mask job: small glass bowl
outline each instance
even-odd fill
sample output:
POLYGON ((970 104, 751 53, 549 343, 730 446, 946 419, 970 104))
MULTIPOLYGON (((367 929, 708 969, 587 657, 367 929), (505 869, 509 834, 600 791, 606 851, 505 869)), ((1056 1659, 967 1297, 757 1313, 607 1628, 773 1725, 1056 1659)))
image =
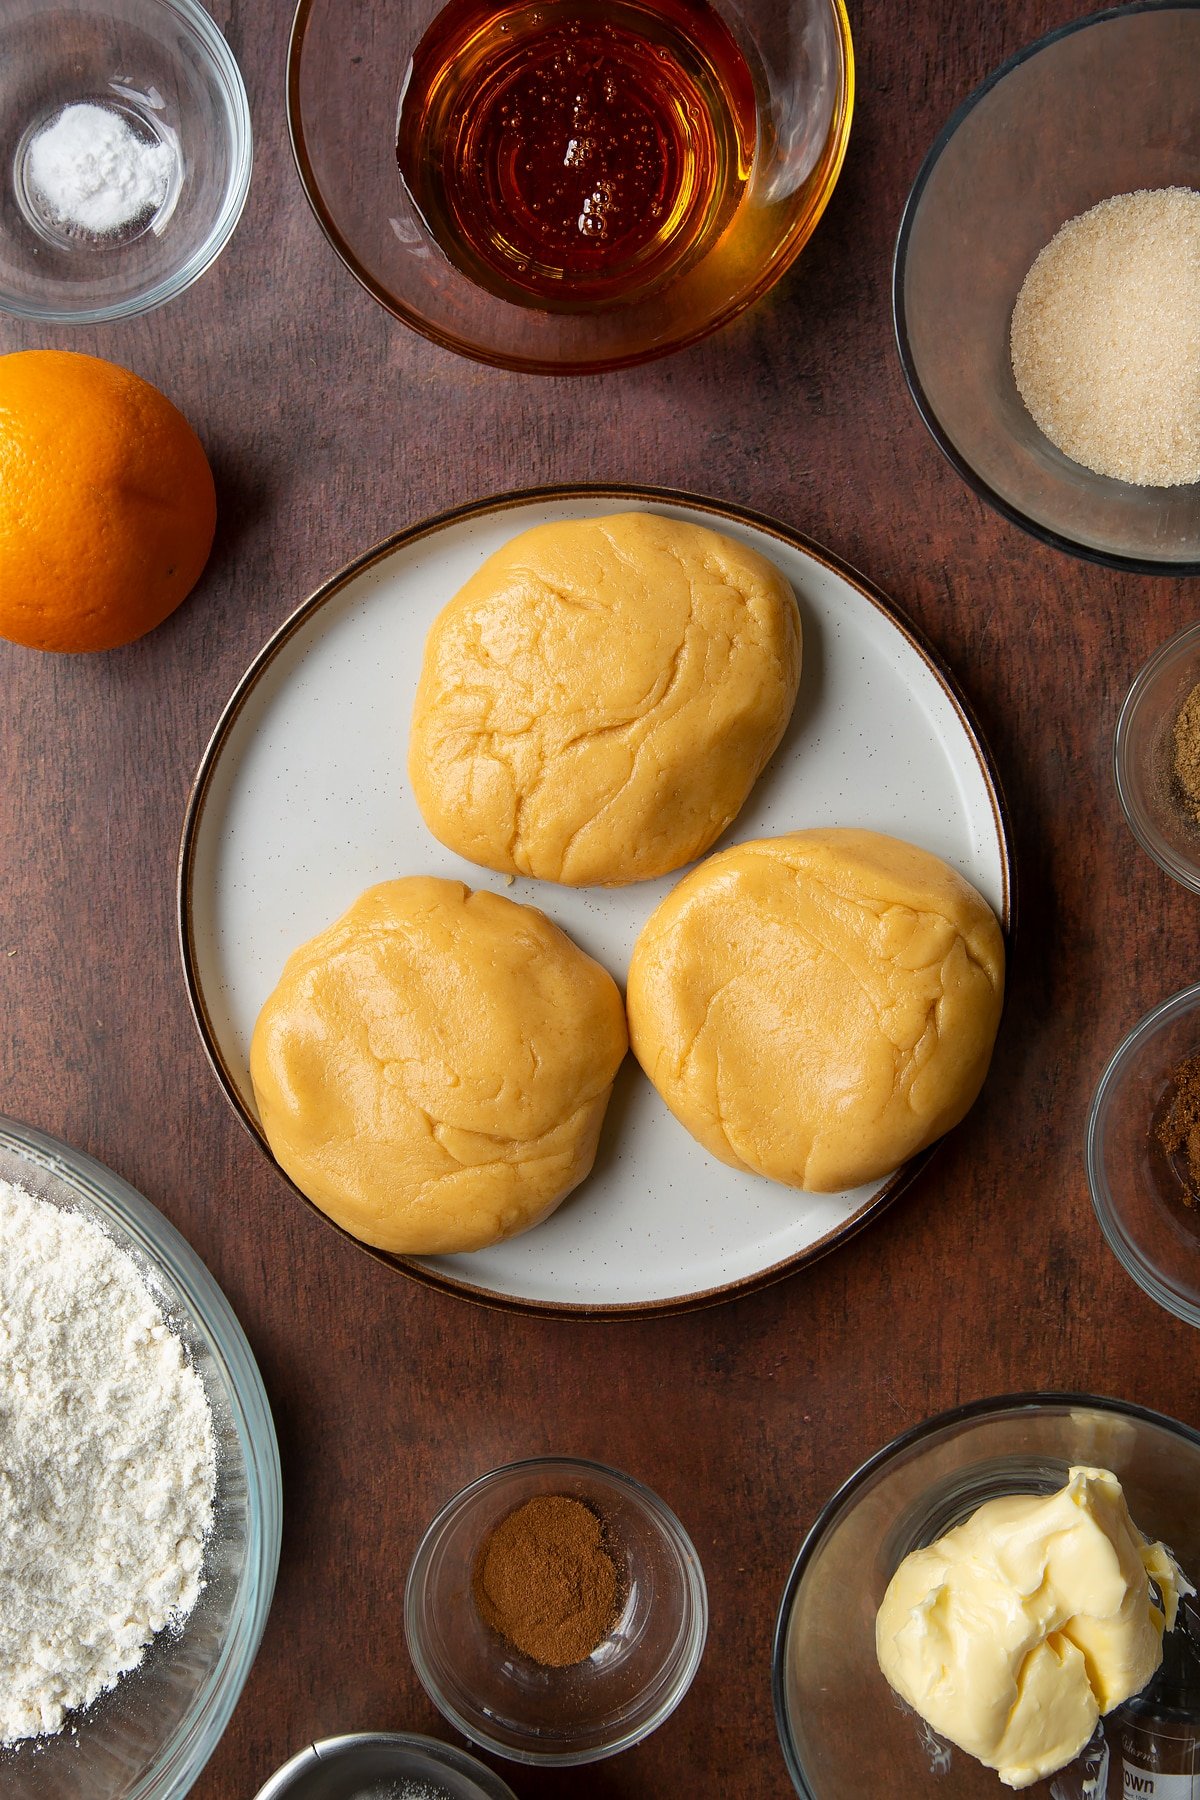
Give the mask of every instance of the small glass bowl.
POLYGON ((281 1484, 277 1443, 265 1391, 249 1346, 226 1298, 185 1240, 150 1203, 102 1164, 32 1128, 0 1118, 0 1176, 51 1204, 92 1217, 139 1264, 204 1385, 212 1410, 217 1446, 217 1486, 214 1527, 205 1547, 202 1593, 179 1631, 164 1630, 149 1644, 144 1661, 85 1709, 70 1715, 62 1732, 0 1749, 0 1791, 34 1800, 181 1800, 194 1784, 228 1723, 261 1641, 273 1593, 281 1544, 281 1484))
MULTIPOLYGON (((903 1557, 960 1523, 982 1504, 1007 1493, 1048 1493, 1064 1484, 1070 1466, 1105 1467, 1121 1480, 1131 1516, 1146 1537, 1164 1540, 1193 1581, 1200 1572, 1200 1433, 1163 1415, 1111 1399, 1071 1393, 1032 1393, 983 1400, 929 1420, 871 1457, 828 1503, 805 1539, 784 1591, 775 1633, 772 1678, 777 1725, 788 1771, 801 1800, 858 1800, 885 1792, 889 1800, 994 1800, 1005 1791, 991 1769, 932 1735, 919 1717, 893 1694, 878 1667, 874 1620, 887 1585, 903 1557)), ((1063 1776, 1028 1791, 1039 1796, 1096 1793, 1097 1771, 1085 1752, 1063 1776)))
POLYGON ((0 15, 0 310, 43 323, 96 323, 146 312, 184 291, 207 270, 225 246, 241 214, 250 182, 252 147, 249 107, 242 78, 224 38, 196 0, 7 0, 0 15), (50 219, 28 176, 28 150, 32 139, 68 105, 83 100, 121 113, 137 136, 172 147, 176 164, 165 197, 152 215, 104 237, 83 233, 50 219))
POLYGON ((1119 799, 1134 838, 1165 872, 1195 892, 1200 893, 1200 821, 1189 816, 1178 795, 1173 770, 1173 728, 1183 703, 1200 681, 1200 624, 1189 626, 1161 646, 1137 675, 1122 706, 1114 737, 1115 780, 1119 799))
POLYGON ((1183 1186, 1156 1134, 1173 1074, 1183 1060, 1200 1055, 1200 983, 1176 994, 1151 1011, 1123 1040, 1104 1071, 1092 1101, 1086 1132, 1086 1166, 1093 1204, 1106 1241, 1127 1272, 1160 1306, 1194 1326, 1200 1326, 1200 1206, 1188 1207, 1182 1200, 1183 1186))
POLYGON ((366 290, 403 323, 459 354, 509 369, 537 373, 585 373, 637 364, 695 342, 731 320, 768 290, 796 259, 824 212, 844 161, 853 106, 855 62, 844 0, 709 0, 744 52, 756 88, 757 140, 749 183, 726 231, 678 277, 639 297, 562 312, 511 302, 471 280, 441 250, 400 178, 396 154, 399 105, 412 55, 446 0, 298 0, 288 56, 288 118, 294 155, 306 196, 331 246, 366 290))
POLYGON ((697 1554, 679 1520, 651 1491, 626 1475, 586 1460, 542 1457, 501 1467, 476 1480, 451 1500, 428 1528, 414 1558, 405 1593, 405 1630, 417 1675, 441 1713, 471 1740, 496 1755, 520 1762, 564 1766, 593 1762, 635 1745, 660 1725, 681 1702, 699 1666, 707 1632, 707 1592, 697 1554), (512 1649, 481 1619, 471 1592, 476 1557, 494 1526, 529 1499, 546 1495, 569 1495, 591 1505, 607 1527, 608 1547, 617 1562, 624 1599, 619 1619, 589 1659, 567 1668, 543 1668, 512 1649))
POLYGON ((926 156, 906 204, 898 236, 893 279, 894 320, 900 357, 916 406, 939 447, 973 490, 1010 520, 1058 549, 1119 569, 1156 574, 1200 574, 1200 485, 1142 488, 1093 473, 1057 451, 1034 423, 1015 386, 1010 359, 1010 322, 1018 292, 1034 259, 1065 222, 1111 196, 1140 189, 1197 185, 1194 145, 1196 70, 1200 62, 1200 6, 1135 2, 1074 21, 1029 45, 994 72, 953 115, 926 156))
POLYGON ((390 1786, 406 1779, 442 1790, 453 1800, 517 1800, 510 1789, 495 1773, 463 1751, 423 1735, 394 1733, 360 1733, 322 1740, 307 1747, 276 1772, 261 1789, 254 1800, 358 1800, 366 1792, 386 1794, 390 1786))

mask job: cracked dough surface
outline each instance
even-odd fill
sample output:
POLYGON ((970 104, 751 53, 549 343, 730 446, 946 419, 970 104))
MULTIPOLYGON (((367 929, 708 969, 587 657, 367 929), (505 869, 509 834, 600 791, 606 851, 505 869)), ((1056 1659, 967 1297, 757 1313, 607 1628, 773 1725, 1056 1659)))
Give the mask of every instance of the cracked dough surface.
POLYGON ((621 995, 613 979, 540 911, 454 881, 417 876, 372 886, 334 924, 294 952, 258 1018, 251 1045, 251 1077, 264 1131, 277 1161, 307 1196, 356 1238, 396 1254, 440 1254, 481 1248, 537 1225, 588 1174, 627 1034, 621 995))
POLYGON ((428 635, 412 721, 408 770, 420 811, 433 834, 454 851, 489 868, 575 885, 618 885, 659 876, 701 855, 736 816, 785 729, 796 696, 801 664, 800 620, 792 590, 770 561, 718 532, 651 514, 633 513, 536 527, 517 536, 489 558, 437 617, 428 635))
POLYGON ((1003 998, 1004 948, 998 921, 977 891, 938 857, 892 837, 855 829, 820 829, 741 844, 715 855, 683 879, 651 916, 638 938, 629 973, 627 1003, 633 1052, 673 1113, 710 1152, 725 1162, 810 1191, 841 1191, 886 1175, 960 1121, 978 1094, 989 1063, 1003 998))

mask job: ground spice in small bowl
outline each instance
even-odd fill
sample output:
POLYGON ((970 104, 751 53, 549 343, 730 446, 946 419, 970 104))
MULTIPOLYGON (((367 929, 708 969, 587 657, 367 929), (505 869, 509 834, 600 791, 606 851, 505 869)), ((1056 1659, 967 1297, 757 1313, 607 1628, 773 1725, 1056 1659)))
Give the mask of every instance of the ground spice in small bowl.
POLYGON ((1176 796, 1192 825, 1200 825, 1200 682, 1190 690, 1175 719, 1172 729, 1172 773, 1176 796))
POLYGON ((1165 1109, 1157 1122, 1157 1136, 1181 1185, 1183 1202, 1190 1207, 1200 1206, 1200 1055, 1194 1055, 1180 1063, 1171 1076, 1165 1095, 1165 1109))
POLYGON ((529 1500, 499 1522, 484 1541, 476 1560, 471 1591, 482 1620, 516 1649, 543 1667, 565 1667, 585 1660, 609 1634, 620 1610, 621 1584, 601 1518, 586 1502, 565 1495, 544 1495, 529 1500))

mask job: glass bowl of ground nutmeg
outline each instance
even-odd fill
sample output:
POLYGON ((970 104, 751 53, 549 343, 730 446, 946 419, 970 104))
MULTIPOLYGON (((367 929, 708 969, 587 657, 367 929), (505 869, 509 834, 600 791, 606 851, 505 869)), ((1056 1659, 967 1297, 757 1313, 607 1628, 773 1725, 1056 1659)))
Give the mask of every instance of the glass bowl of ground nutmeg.
POLYGON ((938 446, 970 487, 1005 516, 1053 547, 1117 568, 1159 574, 1200 573, 1200 231, 1200 178, 1195 147, 1196 70, 1200 63, 1200 5, 1134 2, 1070 22, 1019 51, 986 79, 947 122, 918 172, 901 221, 895 255, 893 305, 899 354, 915 403, 938 446))
POLYGON ((1129 826, 1140 845, 1169 875, 1200 894, 1200 623, 1184 629, 1159 648, 1136 677, 1122 706, 1114 739, 1115 775, 1118 795, 1129 826))
POLYGON ((506 1465, 479 1478, 450 1501, 429 1527, 416 1553, 405 1589, 405 1629, 417 1676, 443 1715, 473 1742, 501 1757, 532 1764, 577 1765, 607 1757, 640 1741, 664 1721, 682 1700, 699 1666, 707 1631, 707 1590, 695 1548, 673 1513, 646 1487, 624 1474, 586 1460, 546 1457, 506 1465))
POLYGON ((1128 1273, 1153 1299, 1177 1317, 1200 1327, 1200 987, 1199 983, 1169 998, 1144 1018, 1123 1040, 1101 1077, 1089 1115, 1086 1138, 1087 1171, 1094 1206, 1106 1240, 1128 1273))

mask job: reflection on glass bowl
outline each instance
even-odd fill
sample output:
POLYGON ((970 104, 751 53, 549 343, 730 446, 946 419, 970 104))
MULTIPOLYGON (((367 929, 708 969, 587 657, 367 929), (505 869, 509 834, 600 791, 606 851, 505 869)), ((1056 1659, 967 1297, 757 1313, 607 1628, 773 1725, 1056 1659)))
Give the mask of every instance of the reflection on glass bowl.
MULTIPOLYGON (((1105 1467, 1121 1480, 1131 1515, 1145 1536, 1166 1542, 1193 1581, 1200 1572, 1200 1433, 1161 1415, 1117 1401, 1088 1395, 1046 1393, 988 1399, 939 1416, 900 1437, 868 1461, 829 1502, 805 1539, 785 1589, 776 1626, 773 1679, 776 1719, 787 1769, 802 1800, 854 1800, 885 1791, 889 1800, 995 1800, 1001 1789, 996 1774, 968 1755, 941 1742, 889 1688, 875 1660, 875 1618, 885 1590, 902 1557, 960 1523, 985 1501, 1012 1493, 1047 1493, 1063 1485, 1071 1465, 1105 1467)), ((1024 1790, 1035 1800, 1084 1791, 1044 1781, 1024 1790)))
POLYGON ((262 1637, 274 1587, 281 1541, 281 1493, 278 1451, 268 1403, 251 1351, 226 1299, 194 1252, 154 1207, 105 1166, 32 1128, 4 1119, 0 1121, 0 1176, 43 1200, 94 1219, 139 1264, 204 1385, 213 1413, 218 1457, 214 1528, 206 1544, 201 1598, 178 1631, 165 1630, 151 1643, 143 1663, 69 1722, 58 1736, 30 1739, 0 1753, 0 1791, 35 1800, 182 1800, 213 1752, 239 1697, 262 1637))

